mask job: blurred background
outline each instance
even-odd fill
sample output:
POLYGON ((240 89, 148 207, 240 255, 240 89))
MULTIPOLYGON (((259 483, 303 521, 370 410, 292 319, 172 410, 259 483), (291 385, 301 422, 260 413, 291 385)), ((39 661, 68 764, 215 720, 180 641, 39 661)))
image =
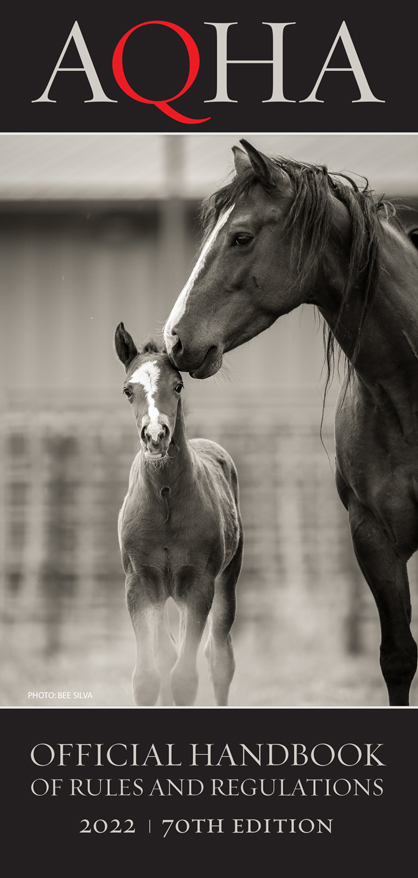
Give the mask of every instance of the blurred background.
MULTIPOLYGON (((158 334, 193 266, 200 239, 199 202, 227 180, 233 168, 231 147, 240 137, 232 135, 0 135, 0 276, 2 308, 0 474, 0 618, 1 638, 0 705, 57 706, 63 702, 28 698, 28 692, 92 692, 91 700, 73 697, 64 703, 76 706, 130 706, 135 642, 124 600, 124 585, 115 526, 138 443, 132 415, 121 392, 124 372, 113 350, 113 332, 121 319, 136 341, 158 334)), ((237 669, 231 692, 231 705, 370 706, 388 703, 378 661, 380 634, 375 606, 355 563, 345 513, 334 488, 333 410, 338 387, 337 377, 328 395, 321 440, 320 429, 324 383, 322 329, 313 309, 306 307, 280 319, 270 330, 227 356, 222 374, 200 382, 185 376, 185 396, 189 437, 201 435, 223 444, 237 464, 246 541, 234 635, 237 669)), ((267 153, 327 164, 330 170, 366 175, 377 194, 397 201, 408 224, 418 222, 418 137, 387 135, 257 135, 241 134, 267 153)), ((202 657, 198 705, 214 704, 205 664, 202 657)), ((418 602, 417 564, 410 563, 412 602, 418 602)))

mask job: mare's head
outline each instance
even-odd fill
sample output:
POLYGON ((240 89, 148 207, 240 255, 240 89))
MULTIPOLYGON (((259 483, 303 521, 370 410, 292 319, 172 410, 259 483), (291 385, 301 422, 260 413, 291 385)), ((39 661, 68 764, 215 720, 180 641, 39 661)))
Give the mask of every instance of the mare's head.
POLYGON ((295 307, 295 290, 290 294, 289 255, 289 240, 281 231, 284 218, 288 213, 292 190, 288 175, 246 143, 246 151, 234 146, 235 177, 229 185, 212 196, 203 217, 205 234, 199 258, 167 321, 164 334, 167 351, 174 364, 200 379, 215 374, 221 366, 223 353, 236 347, 270 326, 279 315, 276 293, 278 282, 283 290, 282 313, 295 307))
POLYGON ((216 373, 221 366, 223 354, 242 344, 266 329, 279 317, 305 302, 322 305, 318 298, 324 286, 324 272, 343 287, 357 269, 369 236, 363 233, 361 193, 351 181, 329 175, 325 167, 295 162, 290 159, 266 157, 245 141, 241 141, 245 148, 233 147, 236 174, 232 181, 208 200, 203 216, 205 237, 199 258, 167 321, 164 334, 167 352, 171 360, 180 370, 189 371, 195 378, 204 378, 216 373), (357 255, 351 266, 353 245, 357 255))
POLYGON ((115 346, 118 357, 125 367, 126 375, 123 387, 123 392, 132 407, 140 439, 142 450, 147 461, 154 462, 168 459, 168 450, 174 433, 183 383, 180 375, 176 368, 171 364, 167 355, 155 342, 151 341, 138 350, 132 338, 125 329, 123 323, 119 323, 115 335, 115 346))

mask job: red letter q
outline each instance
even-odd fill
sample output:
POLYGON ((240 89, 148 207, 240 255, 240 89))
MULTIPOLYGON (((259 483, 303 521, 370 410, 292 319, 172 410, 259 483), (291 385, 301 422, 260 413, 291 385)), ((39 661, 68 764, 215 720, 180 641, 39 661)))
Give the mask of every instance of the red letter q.
POLYGON ((199 69, 200 59, 197 45, 187 31, 176 24, 164 21, 148 21, 135 26, 124 35, 117 45, 113 57, 113 73, 118 84, 127 95, 140 102, 154 105, 175 120, 188 124, 194 124, 207 121, 212 117, 202 119, 192 119, 182 115, 172 108, 169 104, 184 94, 194 82, 199 69), (168 27, 177 32, 182 39, 187 49, 189 58, 189 72, 187 80, 182 90, 175 96, 162 101, 149 100, 139 95, 131 88, 126 79, 123 67, 123 51, 128 38, 135 30, 150 24, 156 24, 168 27))

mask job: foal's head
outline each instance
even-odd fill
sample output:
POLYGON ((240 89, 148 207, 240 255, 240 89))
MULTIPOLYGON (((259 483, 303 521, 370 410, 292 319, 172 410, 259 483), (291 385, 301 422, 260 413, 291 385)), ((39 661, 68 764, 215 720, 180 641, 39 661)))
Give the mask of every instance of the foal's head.
POLYGON ((115 332, 115 346, 118 357, 125 367, 126 373, 123 392, 132 406, 144 456, 149 462, 156 462, 168 458, 168 451, 175 427, 179 402, 183 384, 180 374, 170 362, 166 353, 153 341, 149 342, 139 350, 121 322, 115 332))

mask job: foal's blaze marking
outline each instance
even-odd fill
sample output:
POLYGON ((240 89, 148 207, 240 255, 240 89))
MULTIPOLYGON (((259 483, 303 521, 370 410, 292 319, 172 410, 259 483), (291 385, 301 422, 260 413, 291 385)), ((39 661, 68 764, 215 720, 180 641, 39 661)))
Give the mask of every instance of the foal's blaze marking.
POLYGON ((145 391, 148 403, 148 415, 150 419, 150 423, 147 427, 148 431, 153 439, 157 440, 159 434, 161 429, 161 425, 159 421, 160 413, 156 407, 154 397, 157 390, 158 380, 160 376, 160 371, 156 359, 142 364, 132 375, 129 379, 129 383, 138 383, 142 385, 145 391))
POLYGON ((173 329, 178 321, 182 318, 186 310, 188 298, 193 289, 194 283, 205 266, 208 255, 219 233, 226 223, 233 210, 235 205, 231 205, 219 218, 203 247, 198 260, 187 282, 179 296, 167 322, 164 335, 168 352, 170 353, 176 337, 173 334, 173 329))

